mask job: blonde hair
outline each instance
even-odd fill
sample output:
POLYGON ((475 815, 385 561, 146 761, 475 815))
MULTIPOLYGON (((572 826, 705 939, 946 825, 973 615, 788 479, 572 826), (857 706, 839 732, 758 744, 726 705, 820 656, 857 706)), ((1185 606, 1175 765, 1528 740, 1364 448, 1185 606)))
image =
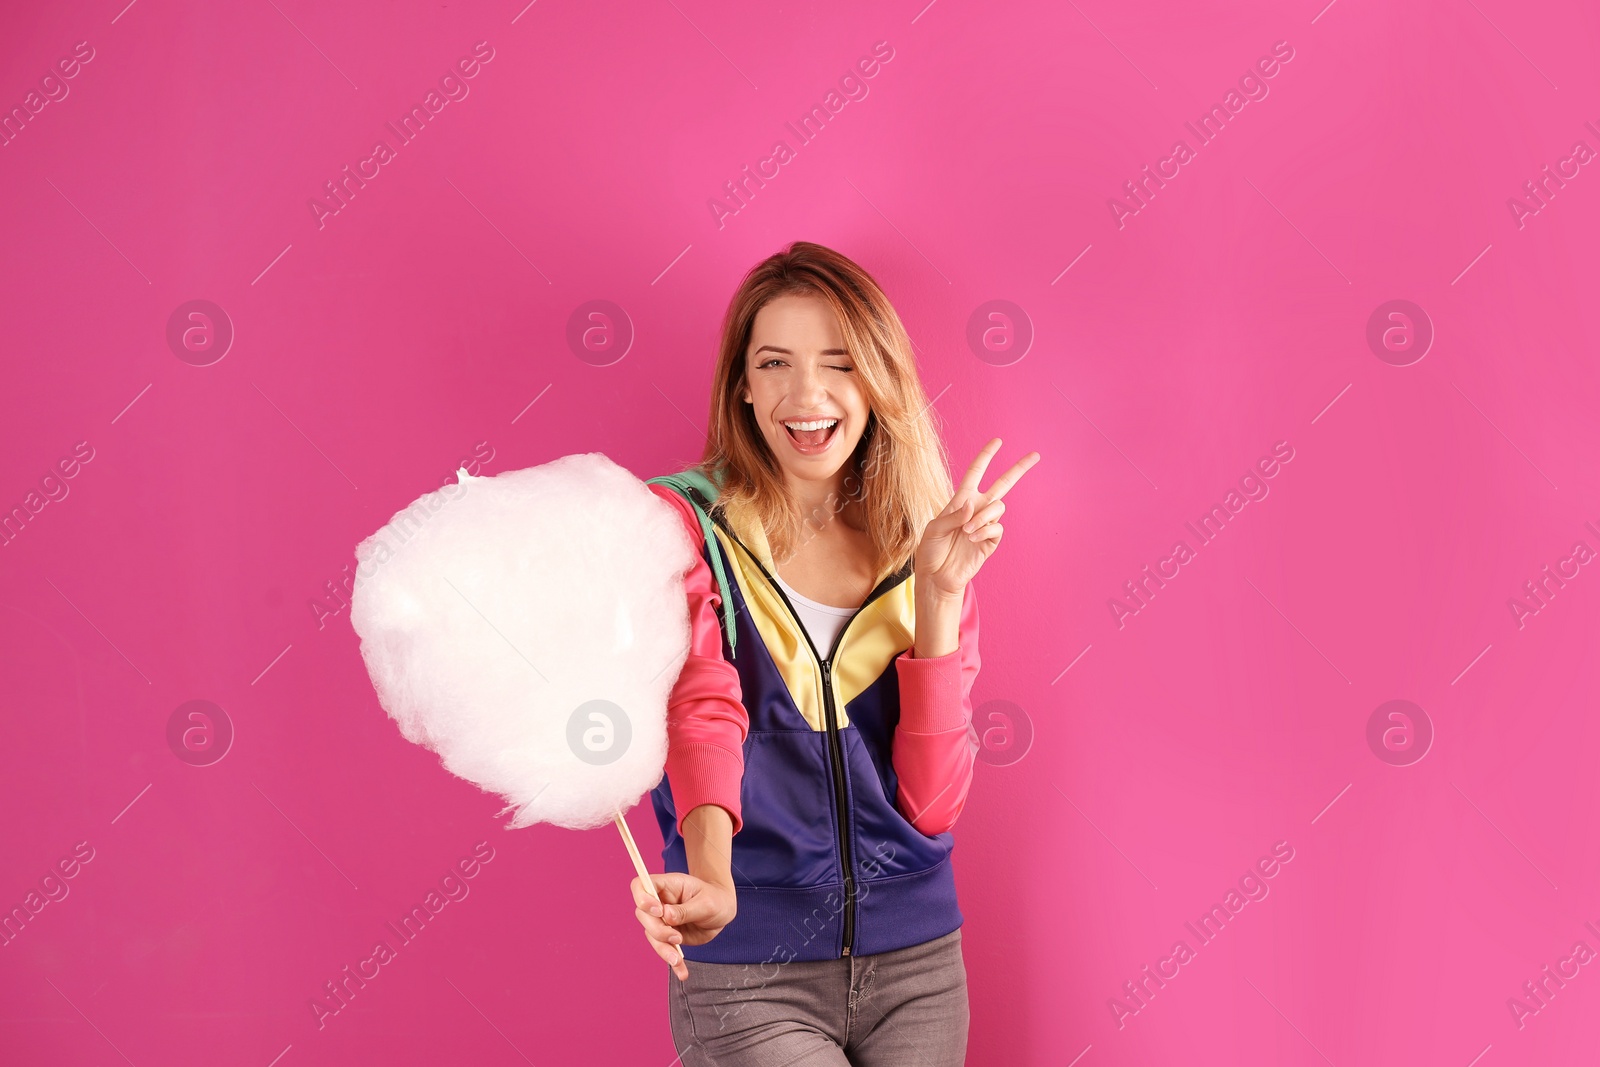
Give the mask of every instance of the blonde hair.
POLYGON ((918 373, 909 335, 883 291, 864 269, 834 249, 798 240, 749 270, 731 300, 725 314, 710 400, 709 434, 699 466, 721 488, 718 505, 732 510, 749 509, 760 519, 775 561, 787 558, 802 544, 802 526, 817 516, 804 516, 787 491, 780 466, 741 394, 746 378, 746 354, 756 313, 775 297, 793 294, 817 296, 833 309, 871 412, 861 439, 849 460, 844 486, 847 496, 834 505, 835 512, 853 500, 861 503, 879 574, 896 570, 913 554, 927 522, 944 509, 953 494, 947 455, 918 373))

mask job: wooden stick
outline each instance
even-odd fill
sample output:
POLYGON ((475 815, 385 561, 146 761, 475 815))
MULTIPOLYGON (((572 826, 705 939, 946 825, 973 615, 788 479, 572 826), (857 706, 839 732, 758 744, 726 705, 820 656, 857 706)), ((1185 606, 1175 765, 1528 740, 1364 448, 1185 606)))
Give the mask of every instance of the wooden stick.
MULTIPOLYGON (((615 815, 615 821, 636 870, 646 889, 657 903, 661 903, 652 878, 643 860, 622 813, 618 811, 615 815)), ((685 960, 681 947, 677 947, 680 963, 685 960)))

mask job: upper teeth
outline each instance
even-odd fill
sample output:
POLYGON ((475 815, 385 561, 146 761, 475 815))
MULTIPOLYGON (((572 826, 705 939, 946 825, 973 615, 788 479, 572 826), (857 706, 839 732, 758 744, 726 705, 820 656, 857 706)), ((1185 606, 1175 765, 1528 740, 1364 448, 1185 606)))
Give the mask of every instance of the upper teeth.
POLYGON ((837 423, 838 419, 827 419, 807 422, 787 421, 785 425, 795 429, 808 431, 831 427, 837 423))

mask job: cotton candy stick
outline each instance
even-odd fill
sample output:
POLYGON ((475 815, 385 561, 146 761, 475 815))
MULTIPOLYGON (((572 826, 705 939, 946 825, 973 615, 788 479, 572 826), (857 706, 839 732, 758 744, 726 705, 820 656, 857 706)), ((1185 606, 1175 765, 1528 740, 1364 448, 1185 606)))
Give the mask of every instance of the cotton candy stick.
MULTIPOLYGON (((657 904, 661 903, 652 878, 642 858, 626 821, 619 810, 615 816, 615 820, 638 875, 645 887, 657 904)), ((678 948, 679 962, 685 960, 680 947, 678 948)))

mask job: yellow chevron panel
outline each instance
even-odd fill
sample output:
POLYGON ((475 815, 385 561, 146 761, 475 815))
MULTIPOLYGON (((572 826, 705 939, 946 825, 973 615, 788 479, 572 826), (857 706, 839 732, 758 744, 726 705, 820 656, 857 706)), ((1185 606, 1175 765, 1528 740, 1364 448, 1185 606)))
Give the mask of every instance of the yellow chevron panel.
POLYGON ((835 657, 833 685, 836 703, 842 721, 844 707, 879 679, 886 671, 894 669, 893 660, 914 643, 915 627, 913 576, 908 576, 907 580, 889 590, 861 611, 844 633, 835 657))
MULTIPOLYGON (((801 632, 774 588, 748 558, 718 527, 714 532, 722 546, 725 560, 733 570, 751 617, 799 712, 813 730, 822 731, 826 728, 820 665, 812 656, 801 632)), ((770 560, 764 537, 758 548, 742 530, 739 537, 754 551, 770 560)))
MULTIPOLYGON (((776 589, 720 527, 713 527, 726 560, 734 572, 752 618, 803 719, 816 731, 826 730, 820 662, 813 656, 798 619, 794 618, 776 589)), ((914 575, 887 592, 853 618, 841 638, 833 673, 836 715, 840 729, 849 724, 845 706, 892 668, 894 658, 912 645, 915 633, 914 575)), ((743 543, 770 574, 777 571, 761 522, 754 517, 726 510, 723 515, 743 543)), ((895 569, 886 567, 875 579, 875 586, 895 569)))

